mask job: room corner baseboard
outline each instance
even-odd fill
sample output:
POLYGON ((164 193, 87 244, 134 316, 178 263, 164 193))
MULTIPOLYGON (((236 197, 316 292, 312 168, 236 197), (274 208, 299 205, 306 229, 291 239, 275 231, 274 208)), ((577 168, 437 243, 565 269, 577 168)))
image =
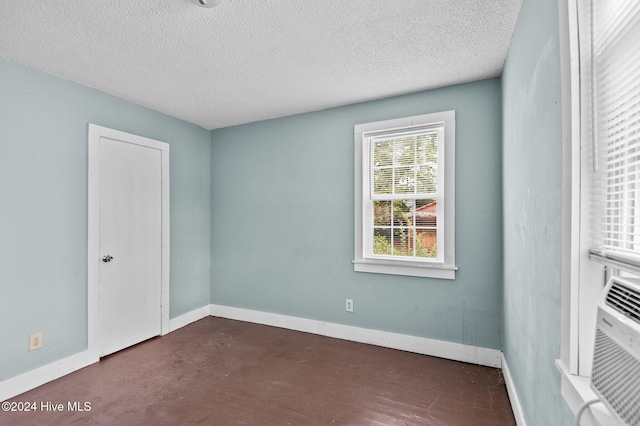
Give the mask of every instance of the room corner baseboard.
POLYGON ((170 319, 169 324, 169 331, 167 332, 172 332, 187 325, 206 317, 210 315, 210 305, 206 305, 202 307, 186 313, 175 318, 170 319))
POLYGON ((522 409, 510 371, 508 367, 506 359, 502 353, 502 370, 508 395, 510 400, 515 419, 518 426, 526 426, 526 423, 522 409))
POLYGON ((214 316, 272 326, 331 337, 411 352, 497 368, 501 367, 501 351, 497 350, 395 333, 296 317, 246 309, 212 304, 210 308, 210 314, 214 316))
POLYGON ((98 355, 87 350, 51 363, 0 382, 0 401, 4 401, 19 395, 35 388, 99 361, 98 355))

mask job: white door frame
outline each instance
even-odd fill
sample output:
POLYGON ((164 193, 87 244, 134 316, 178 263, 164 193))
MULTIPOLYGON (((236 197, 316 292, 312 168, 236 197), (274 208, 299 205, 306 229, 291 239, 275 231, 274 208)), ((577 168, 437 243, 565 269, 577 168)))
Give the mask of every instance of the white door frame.
POLYGON ((169 167, 169 144, 155 140, 96 125, 90 123, 88 130, 88 349, 89 353, 99 356, 100 343, 99 328, 99 267, 100 263, 99 242, 99 227, 100 161, 100 155, 99 142, 102 137, 119 140, 138 145, 157 149, 161 151, 162 197, 161 209, 162 213, 161 260, 162 264, 161 279, 161 335, 167 334, 169 330, 169 314, 170 310, 169 297, 170 293, 169 280, 169 265, 170 261, 169 250, 169 222, 170 205, 169 198, 170 190, 169 167))

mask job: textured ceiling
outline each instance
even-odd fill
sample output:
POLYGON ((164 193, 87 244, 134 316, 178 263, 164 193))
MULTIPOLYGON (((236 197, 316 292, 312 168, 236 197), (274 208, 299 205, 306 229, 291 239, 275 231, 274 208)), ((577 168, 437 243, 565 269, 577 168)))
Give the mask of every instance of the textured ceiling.
POLYGON ((187 0, 39 0, 0 0, 0 57, 82 84, 201 126, 212 129, 407 93, 500 75, 520 6, 520 0, 224 0, 216 8, 204 9, 187 0))

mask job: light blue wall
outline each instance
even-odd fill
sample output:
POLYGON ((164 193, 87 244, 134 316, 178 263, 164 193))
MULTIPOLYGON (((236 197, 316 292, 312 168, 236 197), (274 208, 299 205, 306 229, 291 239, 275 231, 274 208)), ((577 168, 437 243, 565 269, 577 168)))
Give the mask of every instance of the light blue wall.
POLYGON ((570 424, 572 417, 560 394, 560 379, 553 362, 560 354, 561 200, 561 127, 557 0, 524 0, 503 77, 349 106, 244 125, 211 132, 72 83, 0 59, 0 325, 0 381, 86 349, 87 126, 90 122, 171 143, 171 318, 210 303, 246 308, 504 350, 529 426, 570 424), (456 252, 459 269, 456 281, 413 278, 353 272, 353 124, 396 118, 451 109, 456 109, 456 252), (44 331, 45 349, 27 352, 29 333, 44 331), (344 298, 355 299, 355 313, 344 311, 344 298))
POLYGON ((499 78, 482 81, 370 102, 212 131, 212 264, 211 303, 313 319, 497 349, 501 349, 502 299, 501 91, 499 78), (353 272, 354 198, 354 124, 390 119, 451 109, 456 111, 456 259, 459 270, 455 281, 439 280, 353 272), (354 313, 345 313, 345 298, 354 299, 354 313))
POLYGON ((503 152, 504 244, 504 351, 529 426, 570 425, 573 419, 560 393, 560 377, 553 361, 560 357, 561 239, 562 134, 558 8, 557 0, 524 0, 502 77, 504 146, 503 152))
POLYGON ((87 341, 87 123, 93 123, 170 143, 171 193, 171 318, 207 304, 209 300, 210 252, 210 132, 201 128, 84 87, 4 60, 0 60, 0 325, 0 380, 85 350, 87 341), (28 335, 39 331, 44 332, 44 348, 33 352, 28 352, 28 335))

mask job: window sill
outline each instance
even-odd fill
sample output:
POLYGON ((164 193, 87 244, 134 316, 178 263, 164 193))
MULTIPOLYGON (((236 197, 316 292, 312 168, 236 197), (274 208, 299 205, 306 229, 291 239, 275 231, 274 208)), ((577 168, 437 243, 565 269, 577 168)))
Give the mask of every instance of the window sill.
MULTIPOLYGON (((561 374, 561 393, 571 412, 575 415, 581 406, 587 401, 598 398, 590 386, 590 380, 588 377, 575 375, 570 373, 562 361, 556 359, 556 366, 561 374)), ((583 413, 580 424, 583 426, 619 426, 619 424, 604 405, 605 404, 599 403, 592 405, 583 413)))
POLYGON ((382 260, 369 260, 353 260, 354 271, 359 272, 376 273, 398 275, 433 278, 455 280, 455 273, 458 267, 453 267, 438 265, 431 265, 409 262, 382 260))

